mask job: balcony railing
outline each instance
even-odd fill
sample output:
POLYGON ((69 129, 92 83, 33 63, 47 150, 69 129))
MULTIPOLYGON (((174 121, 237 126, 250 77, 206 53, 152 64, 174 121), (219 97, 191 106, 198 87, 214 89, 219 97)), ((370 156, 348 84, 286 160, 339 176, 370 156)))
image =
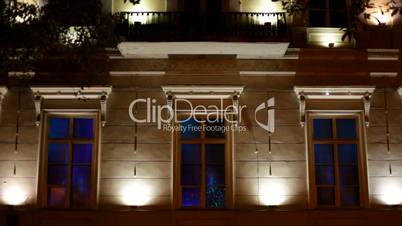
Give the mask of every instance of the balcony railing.
POLYGON ((158 41, 163 40, 223 40, 230 38, 249 39, 259 39, 284 37, 287 29, 286 15, 284 12, 264 13, 232 12, 206 13, 170 12, 120 12, 116 14, 119 20, 118 28, 119 32, 130 40, 137 41, 147 40, 150 41, 154 40, 158 41))

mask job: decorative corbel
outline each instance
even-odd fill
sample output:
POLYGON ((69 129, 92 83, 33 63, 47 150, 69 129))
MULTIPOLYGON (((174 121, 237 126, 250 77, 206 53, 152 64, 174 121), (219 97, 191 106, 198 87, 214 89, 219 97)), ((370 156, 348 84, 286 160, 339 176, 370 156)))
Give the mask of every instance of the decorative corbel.
POLYGON ((305 126, 306 116, 306 98, 304 92, 300 92, 299 96, 298 94, 299 104, 299 108, 300 120, 300 124, 302 128, 305 126))
POLYGON ((169 116, 168 117, 170 118, 169 125, 172 126, 172 121, 174 117, 173 102, 174 96, 171 92, 167 92, 166 94, 167 104, 169 107, 169 114, 168 112, 169 116))
POLYGON ((42 99, 42 95, 38 94, 40 93, 35 93, 34 96, 34 102, 36 117, 36 126, 39 126, 40 125, 41 117, 41 111, 42 99))
POLYGON ((6 87, 0 87, 0 116, 1 118, 2 104, 4 97, 8 90, 6 87))
POLYGON ((232 97, 232 102, 234 110, 233 118, 234 126, 236 127, 238 126, 239 116, 240 112, 239 114, 239 100, 240 94, 237 92, 236 91, 232 97))
POLYGON ((101 122, 103 128, 106 124, 107 105, 107 98, 108 96, 106 92, 103 92, 100 98, 101 114, 101 122))
POLYGON ((372 97, 371 93, 367 92, 366 93, 363 97, 362 100, 363 100, 364 110, 364 119, 366 127, 369 127, 370 121, 369 123, 369 118, 371 103, 371 95, 372 97))

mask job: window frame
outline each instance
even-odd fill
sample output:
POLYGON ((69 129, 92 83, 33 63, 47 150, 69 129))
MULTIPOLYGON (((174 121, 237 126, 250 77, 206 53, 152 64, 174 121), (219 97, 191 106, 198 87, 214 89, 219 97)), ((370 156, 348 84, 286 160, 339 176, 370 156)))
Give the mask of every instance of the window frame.
MULTIPOLYGON (((205 131, 204 128, 201 132, 199 140, 186 140, 182 143, 180 132, 179 130, 174 130, 173 135, 173 182, 173 209, 195 209, 197 210, 202 209, 212 210, 231 209, 233 208, 233 186, 233 156, 232 149, 233 133, 229 130, 225 131, 225 138, 205 138, 205 131), (206 171, 205 169, 206 165, 205 158, 205 144, 225 144, 225 208, 206 208, 206 190, 205 175, 206 171), (182 196, 181 173, 181 144, 201 144, 201 176, 200 207, 182 207, 182 196)), ((177 113, 178 118, 188 117, 188 113, 177 113)), ((174 128, 178 128, 181 124, 177 122, 174 124, 174 128)), ((198 115, 196 117, 205 118, 205 115, 198 115)), ((225 126, 230 126, 229 122, 225 122, 225 126)))
POLYGON ((41 123, 40 140, 40 161, 38 185, 38 205, 40 208, 59 209, 93 209, 97 207, 98 201, 99 166, 100 128, 101 125, 100 120, 100 110, 45 110, 42 115, 41 120, 44 123, 41 123), (48 139, 49 125, 49 121, 51 117, 64 118, 70 118, 70 139, 65 139, 69 146, 69 154, 68 169, 65 204, 61 207, 50 207, 48 204, 48 190, 49 186, 47 182, 48 172, 48 144, 51 140, 48 139), (72 188, 71 184, 72 168, 72 143, 81 143, 90 140, 93 145, 92 150, 91 175, 91 179, 90 202, 88 207, 71 207, 71 192, 72 188), (94 119, 94 138, 86 140, 84 139, 75 139, 71 136, 73 132, 73 128, 72 127, 74 118, 87 118, 90 117, 94 119))
POLYGON ((333 9, 330 7, 331 3, 331 1, 338 1, 336 0, 324 0, 325 2, 325 8, 321 8, 309 7, 308 11, 309 11, 308 15, 309 23, 309 27, 323 27, 321 26, 311 26, 310 18, 310 13, 311 11, 318 12, 324 12, 325 16, 324 21, 325 19, 325 23, 324 27, 335 27, 331 25, 334 23, 331 20, 331 14, 336 13, 345 13, 346 15, 346 25, 347 27, 350 22, 349 14, 350 8, 350 0, 345 0, 346 4, 344 8, 338 9, 333 9))
MULTIPOLYGON (((369 207, 368 188, 367 158, 366 151, 367 150, 365 140, 366 138, 362 112, 358 111, 309 111, 307 114, 307 124, 306 129, 308 165, 309 208, 329 209, 333 209, 337 208, 348 209, 365 208, 369 207), (348 119, 352 118, 356 119, 357 139, 355 140, 350 140, 342 139, 338 140, 332 139, 327 142, 329 144, 347 144, 354 143, 358 146, 357 155, 358 159, 359 193, 360 202, 359 206, 353 207, 341 206, 339 175, 339 166, 337 149, 334 149, 334 154, 335 200, 335 205, 331 206, 320 206, 317 202, 317 191, 314 152, 313 127, 313 120, 319 118, 332 119, 333 122, 337 119, 348 119)), ((336 134, 336 127, 333 123, 332 133, 336 134)))

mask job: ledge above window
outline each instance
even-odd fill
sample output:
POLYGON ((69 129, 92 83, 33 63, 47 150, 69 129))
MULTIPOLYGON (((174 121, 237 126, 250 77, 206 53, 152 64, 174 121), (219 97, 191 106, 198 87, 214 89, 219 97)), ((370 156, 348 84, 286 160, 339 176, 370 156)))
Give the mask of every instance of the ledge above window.
POLYGON ((299 100, 300 122, 301 126, 304 127, 306 119, 306 101, 311 100, 342 100, 346 101, 351 100, 361 100, 363 104, 363 110, 365 123, 368 128, 369 124, 369 117, 371 97, 375 89, 375 86, 359 86, 341 87, 333 86, 335 87, 323 86, 324 87, 316 86, 295 86, 294 90, 299 100))
POLYGON ((106 105, 107 99, 113 88, 109 86, 89 87, 68 87, 46 86, 32 86, 31 89, 34 95, 35 100, 35 105, 37 124, 38 126, 40 123, 40 119, 42 108, 42 101, 45 100, 99 100, 100 104, 101 116, 102 126, 104 126, 106 122, 106 105))
POLYGON ((191 99, 229 99, 234 96, 238 96, 244 91, 244 86, 162 86, 163 91, 168 95, 171 95, 176 98, 191 99))
POLYGON ((375 89, 374 85, 365 87, 361 86, 341 87, 327 87, 307 86, 297 86, 293 89, 298 96, 303 95, 307 99, 338 99, 342 100, 353 99, 359 99, 363 98, 366 94, 372 95, 375 89))

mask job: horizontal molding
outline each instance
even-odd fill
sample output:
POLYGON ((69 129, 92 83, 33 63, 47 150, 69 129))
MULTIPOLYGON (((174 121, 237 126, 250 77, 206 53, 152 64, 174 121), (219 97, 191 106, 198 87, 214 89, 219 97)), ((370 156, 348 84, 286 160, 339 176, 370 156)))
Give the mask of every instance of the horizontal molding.
POLYGON ((111 71, 108 73, 112 76, 163 76, 167 73, 164 71, 111 71))
POLYGON ((398 76, 398 72, 370 72, 370 76, 373 77, 396 77, 398 76))
POLYGON ((242 76, 275 76, 279 77, 284 76, 295 76, 296 74, 296 72, 294 71, 241 71, 238 73, 242 76))

